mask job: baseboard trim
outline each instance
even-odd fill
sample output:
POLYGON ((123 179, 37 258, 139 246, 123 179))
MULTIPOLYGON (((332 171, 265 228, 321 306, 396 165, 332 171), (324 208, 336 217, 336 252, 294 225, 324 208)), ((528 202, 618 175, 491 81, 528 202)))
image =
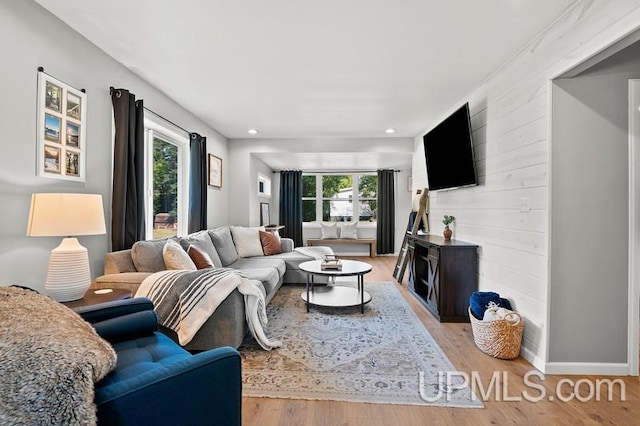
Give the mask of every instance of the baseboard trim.
POLYGON ((535 368, 541 372, 545 374, 545 364, 544 360, 537 356, 537 354, 533 351, 524 346, 521 349, 521 356, 531 364, 535 368))
POLYGON ((593 375, 616 376, 628 376, 628 363, 591 363, 569 362, 547 362, 543 371, 542 372, 546 374, 571 375, 593 375))

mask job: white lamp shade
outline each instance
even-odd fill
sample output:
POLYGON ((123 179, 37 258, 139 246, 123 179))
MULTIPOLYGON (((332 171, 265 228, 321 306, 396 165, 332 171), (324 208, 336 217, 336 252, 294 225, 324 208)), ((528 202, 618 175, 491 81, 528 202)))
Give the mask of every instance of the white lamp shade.
POLYGON ((100 194, 49 193, 37 193, 32 195, 27 232, 27 236, 75 236, 105 234, 106 232, 102 198, 100 194))
POLYGON ((69 238, 73 236, 106 234, 102 198, 100 194, 46 193, 32 194, 32 197, 27 232, 27 236, 67 236, 58 247, 52 250, 45 285, 46 292, 56 300, 63 302, 81 299, 91 284, 91 277, 87 249, 80 244, 76 238, 69 238))

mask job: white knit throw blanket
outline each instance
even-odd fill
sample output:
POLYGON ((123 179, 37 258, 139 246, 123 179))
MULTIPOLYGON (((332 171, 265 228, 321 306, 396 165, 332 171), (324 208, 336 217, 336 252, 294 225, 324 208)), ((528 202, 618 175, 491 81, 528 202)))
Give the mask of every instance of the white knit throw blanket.
POLYGON ((269 339, 263 330, 267 323, 265 296, 259 281, 247 279, 235 270, 227 268, 192 270, 173 270, 157 272, 146 278, 139 287, 136 296, 148 297, 154 304, 154 309, 162 325, 175 331, 182 346, 187 345, 215 310, 229 295, 236 288, 244 297, 246 318, 249 328, 258 343, 266 350, 282 346, 281 341, 269 339))
POLYGON ((333 250, 329 247, 325 246, 315 246, 311 247, 298 247, 294 249, 296 251, 302 254, 313 258, 317 260, 322 260, 325 255, 332 255, 334 254, 333 250))

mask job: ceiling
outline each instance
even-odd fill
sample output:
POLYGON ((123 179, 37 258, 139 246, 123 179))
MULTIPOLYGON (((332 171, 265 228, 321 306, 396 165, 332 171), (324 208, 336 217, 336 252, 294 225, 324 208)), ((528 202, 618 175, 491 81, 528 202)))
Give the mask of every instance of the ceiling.
POLYGON ((404 152, 366 152, 314 153, 302 152, 294 153, 270 152, 268 153, 254 153, 255 156, 266 164, 272 169, 276 171, 288 169, 299 169, 307 172, 320 171, 374 171, 380 168, 389 168, 405 170, 410 166, 412 154, 404 152))
POLYGON ((185 107, 228 138, 247 138, 247 129, 254 128, 261 132, 253 137, 276 138, 320 138, 385 137, 385 128, 397 128, 394 137, 414 137, 449 110, 486 77, 554 21, 576 0, 350 0, 250 0, 242 1, 200 0, 120 0, 98 1, 76 0, 35 0, 125 66, 185 107))

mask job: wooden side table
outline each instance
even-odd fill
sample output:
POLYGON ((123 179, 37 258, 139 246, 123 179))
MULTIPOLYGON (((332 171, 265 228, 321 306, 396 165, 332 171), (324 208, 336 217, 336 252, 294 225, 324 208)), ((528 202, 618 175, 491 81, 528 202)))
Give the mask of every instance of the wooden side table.
POLYGON ((122 289, 89 289, 81 299, 67 302, 62 302, 64 305, 70 308, 75 308, 94 305, 101 303, 131 298, 132 294, 130 290, 122 289))

